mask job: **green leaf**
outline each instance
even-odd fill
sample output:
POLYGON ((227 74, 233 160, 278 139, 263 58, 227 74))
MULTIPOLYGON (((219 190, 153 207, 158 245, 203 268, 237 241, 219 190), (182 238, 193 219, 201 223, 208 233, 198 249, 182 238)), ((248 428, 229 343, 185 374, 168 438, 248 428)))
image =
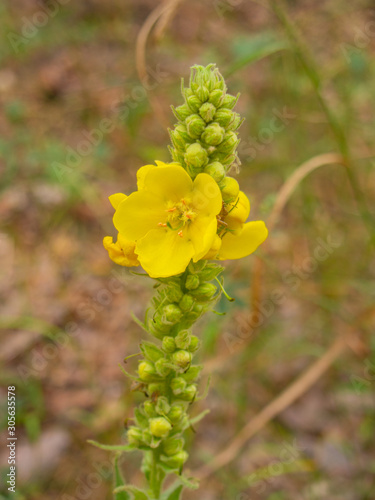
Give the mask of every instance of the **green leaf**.
POLYGON ((233 64, 227 69, 225 76, 228 77, 244 67, 267 56, 282 50, 288 49, 289 45, 287 41, 279 38, 272 32, 265 32, 252 37, 241 37, 236 39, 233 44, 234 60, 233 64))
MULTIPOLYGON (((116 456, 115 461, 115 489, 124 486, 125 481, 121 473, 118 462, 120 456, 116 456)), ((130 497, 126 491, 121 491, 115 494, 115 500, 130 500, 130 497)))
POLYGON ((121 452, 128 451, 133 451, 135 448, 129 445, 108 445, 102 444, 92 440, 87 440, 88 443, 93 445, 101 449, 108 451, 117 451, 121 452))
POLYGON ((178 482, 174 484, 163 494, 162 499, 163 500, 179 500, 180 498, 181 493, 183 489, 183 485, 182 485, 179 480, 178 482))
POLYGON ((128 492, 132 493, 133 497, 133 500, 150 500, 149 496, 143 491, 131 485, 124 485, 114 489, 114 494, 117 494, 123 492, 128 492))

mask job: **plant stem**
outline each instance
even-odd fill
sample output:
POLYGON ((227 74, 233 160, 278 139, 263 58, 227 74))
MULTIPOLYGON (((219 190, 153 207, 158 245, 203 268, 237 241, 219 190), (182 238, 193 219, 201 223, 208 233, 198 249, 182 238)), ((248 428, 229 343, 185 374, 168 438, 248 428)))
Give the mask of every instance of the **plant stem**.
POLYGON ((152 454, 152 465, 150 473, 150 486, 151 492, 153 496, 153 500, 159 500, 160 498, 160 486, 158 483, 158 475, 157 466, 158 460, 157 451, 153 449, 152 454))
POLYGON ((348 141, 344 129, 330 107, 327 101, 323 96, 321 92, 321 79, 315 62, 309 50, 302 40, 295 27, 289 18, 285 8, 282 4, 282 0, 270 0, 270 3, 276 16, 278 17, 295 49, 297 54, 306 73, 312 84, 319 102, 325 114, 337 142, 338 148, 344 159, 345 169, 362 219, 370 235, 370 243, 375 247, 375 222, 373 217, 368 209, 366 201, 357 178, 354 172, 350 152, 348 141))

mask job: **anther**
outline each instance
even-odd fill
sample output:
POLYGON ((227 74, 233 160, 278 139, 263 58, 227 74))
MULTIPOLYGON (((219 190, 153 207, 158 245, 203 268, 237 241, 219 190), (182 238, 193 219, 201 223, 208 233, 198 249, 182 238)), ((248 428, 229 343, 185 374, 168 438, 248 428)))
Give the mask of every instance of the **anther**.
POLYGON ((167 224, 165 223, 160 222, 159 221, 158 226, 163 227, 167 227, 167 224))
POLYGON ((177 234, 181 237, 183 237, 183 233, 181 229, 177 234))

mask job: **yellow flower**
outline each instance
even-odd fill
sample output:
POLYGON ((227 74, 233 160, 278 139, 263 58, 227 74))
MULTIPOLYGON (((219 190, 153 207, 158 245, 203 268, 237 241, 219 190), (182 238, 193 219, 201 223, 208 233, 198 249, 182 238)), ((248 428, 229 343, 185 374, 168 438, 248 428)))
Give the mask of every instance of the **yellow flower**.
POLYGON ((268 231, 263 221, 254 221, 245 223, 250 213, 250 202, 244 193, 240 191, 239 195, 236 201, 229 206, 223 216, 225 230, 222 237, 221 242, 215 240, 214 244, 208 253, 205 257, 218 260, 237 259, 247 256, 254 252, 258 247, 268 237, 268 231))
POLYGON ((120 265, 130 267, 140 265, 136 254, 135 253, 135 242, 130 241, 118 234, 117 241, 116 243, 113 242, 113 238, 108 236, 103 239, 103 243, 104 247, 108 252, 110 258, 116 263, 120 265))
POLYGON ((211 247, 216 235, 217 227, 217 217, 222 207, 222 199, 220 189, 212 177, 204 173, 198 174, 194 181, 179 164, 168 165, 158 162, 158 166, 148 165, 140 169, 137 174, 138 190, 127 197, 119 193, 110 197, 116 210, 113 221, 122 239, 135 244, 135 252, 141 265, 150 276, 154 278, 171 276, 181 273, 185 270, 191 259, 195 262, 202 258, 211 247))

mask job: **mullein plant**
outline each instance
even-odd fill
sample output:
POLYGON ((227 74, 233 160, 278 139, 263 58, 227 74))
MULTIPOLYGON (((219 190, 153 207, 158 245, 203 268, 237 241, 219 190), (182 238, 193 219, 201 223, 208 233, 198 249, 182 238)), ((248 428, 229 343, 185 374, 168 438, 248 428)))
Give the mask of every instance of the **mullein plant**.
POLYGON ((172 162, 142 166, 137 173, 137 190, 128 196, 121 193, 113 194, 109 199, 115 211, 113 222, 118 233, 116 242, 109 236, 104 238, 103 244, 112 260, 123 267, 142 266, 147 275, 155 281, 156 294, 143 322, 138 322, 153 340, 143 340, 140 345, 140 357, 137 372, 133 375, 125 372, 133 381, 135 389, 144 393, 145 399, 135 411, 132 423, 127 429, 127 444, 116 446, 100 446, 120 452, 141 450, 143 454, 142 469, 149 486, 144 490, 124 483, 117 466, 115 496, 122 499, 146 500, 151 499, 175 500, 179 498, 184 486, 197 487, 197 482, 184 476, 183 468, 189 456, 184 446, 184 432, 201 418, 203 414, 191 420, 189 410, 192 403, 200 398, 196 384, 203 366, 194 363, 194 357, 200 345, 200 339, 191 333, 193 325, 203 314, 212 309, 224 290, 220 276, 224 268, 215 261, 242 258, 252 253, 266 239, 268 232, 263 221, 246 222, 250 212, 250 203, 234 177, 227 175, 239 165, 236 149, 239 142, 237 131, 242 122, 240 115, 233 110, 238 98, 228 93, 225 81, 215 65, 192 67, 189 85, 186 89, 182 80, 183 104, 172 110, 178 122, 170 132, 172 162), (176 482, 163 492, 163 482, 167 474, 177 474, 176 482))

